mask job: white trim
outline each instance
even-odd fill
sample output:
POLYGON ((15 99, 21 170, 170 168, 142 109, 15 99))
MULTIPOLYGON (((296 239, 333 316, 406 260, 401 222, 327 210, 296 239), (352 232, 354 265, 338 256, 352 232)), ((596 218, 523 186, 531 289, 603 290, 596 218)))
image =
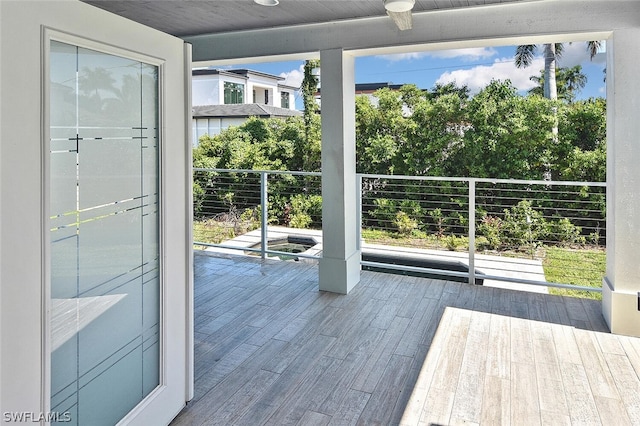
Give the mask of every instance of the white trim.
POLYGON ((159 66, 165 63, 165 60, 152 56, 141 53, 137 51, 120 47, 107 43, 101 42, 46 26, 43 26, 45 33, 49 35, 50 39, 61 42, 107 54, 121 57, 145 63, 149 65, 159 66))
POLYGON ((187 186, 186 191, 187 195, 186 212, 187 221, 185 230, 187 251, 186 267, 186 299, 187 303, 186 332, 187 339, 186 352, 186 358, 187 362, 186 369, 186 397, 187 401, 193 399, 194 395, 194 379, 195 375, 194 354, 194 283, 193 272, 194 268, 193 251, 193 192, 192 188, 193 176, 192 145, 192 128, 191 124, 193 120, 192 106, 192 74, 191 70, 192 62, 191 44, 185 43, 184 47, 185 85, 185 93, 186 97, 185 108, 185 149, 187 153, 185 169, 187 186))
POLYGON ((50 55, 51 29, 41 26, 41 77, 40 82, 42 86, 40 111, 41 115, 41 177, 41 257, 43 265, 42 272, 42 295, 41 302, 42 308, 41 327, 42 349, 41 384, 43 392, 41 392, 41 413, 50 413, 51 391, 51 332, 50 327, 51 303, 51 258, 50 254, 51 240, 48 224, 50 215, 50 193, 49 189, 50 179, 50 124, 50 65, 50 55))

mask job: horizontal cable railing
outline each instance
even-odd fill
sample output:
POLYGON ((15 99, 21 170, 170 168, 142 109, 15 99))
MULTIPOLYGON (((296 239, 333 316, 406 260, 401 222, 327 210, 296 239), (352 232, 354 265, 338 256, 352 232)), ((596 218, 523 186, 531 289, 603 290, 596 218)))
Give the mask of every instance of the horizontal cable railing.
POLYGON ((268 171, 194 168, 194 245, 222 252, 237 252, 264 257, 277 257, 284 260, 304 258, 316 259, 320 257, 322 216, 321 197, 321 174, 312 172, 268 171))
POLYGON ((585 292, 600 292, 605 260, 606 184, 597 182, 571 182, 374 175, 359 175, 362 204, 361 209, 363 265, 375 269, 427 266, 427 272, 443 269, 438 273, 466 277, 470 283, 490 280, 570 289, 585 292), (373 253, 374 262, 367 261, 367 246, 384 245, 385 256, 373 253))
MULTIPOLYGON (((363 268, 382 271, 457 280, 475 283, 503 282, 572 289, 580 294, 600 292, 605 260, 606 183, 373 175, 357 175, 359 192, 358 215, 361 225, 358 238, 363 268)), ((322 225, 321 174, 305 172, 209 169, 194 169, 194 245, 212 250, 277 257, 281 259, 321 258, 322 225)))

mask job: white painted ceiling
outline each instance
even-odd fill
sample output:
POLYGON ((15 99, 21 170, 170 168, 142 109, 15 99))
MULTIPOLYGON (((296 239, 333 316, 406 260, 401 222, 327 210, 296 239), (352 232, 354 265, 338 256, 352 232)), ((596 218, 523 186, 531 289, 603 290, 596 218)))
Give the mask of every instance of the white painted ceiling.
MULTIPOLYGON (((387 15, 382 0, 280 0, 280 5, 271 7, 261 6, 250 0, 81 0, 85 2, 167 33, 180 37, 203 34, 207 34, 315 23, 319 23, 387 15)), ((416 0, 413 12, 424 12, 437 10, 523 2, 539 0, 416 0)))

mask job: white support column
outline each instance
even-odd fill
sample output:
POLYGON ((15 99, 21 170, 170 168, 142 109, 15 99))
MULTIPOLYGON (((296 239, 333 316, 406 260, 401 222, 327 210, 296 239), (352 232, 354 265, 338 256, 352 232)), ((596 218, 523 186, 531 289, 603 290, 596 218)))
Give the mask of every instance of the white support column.
POLYGON ((322 75, 322 177, 323 217, 323 257, 320 261, 319 272, 319 289, 325 291, 346 294, 360 281, 360 252, 357 247, 357 219, 355 141, 355 91, 354 58, 344 53, 342 49, 329 49, 320 52, 322 75))
POLYGON ((638 217, 640 210, 640 122, 637 118, 640 113, 640 81, 637 77, 637 65, 640 61, 640 27, 615 31, 607 43, 607 246, 607 258, 606 275, 603 281, 603 314, 610 328, 613 333, 640 336, 640 221, 638 217))

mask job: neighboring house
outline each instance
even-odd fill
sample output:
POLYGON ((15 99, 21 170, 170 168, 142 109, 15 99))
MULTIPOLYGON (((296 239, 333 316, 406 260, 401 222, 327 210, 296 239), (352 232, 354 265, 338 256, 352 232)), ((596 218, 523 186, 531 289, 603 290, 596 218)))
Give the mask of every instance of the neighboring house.
POLYGON ((205 134, 213 136, 219 134, 223 130, 231 126, 238 126, 245 122, 249 117, 270 118, 284 118, 304 115, 301 111, 294 110, 259 104, 233 104, 229 105, 209 105, 195 106, 192 108, 193 116, 193 145, 197 146, 199 139, 205 134))
POLYGON ((197 145, 199 138, 205 134, 216 135, 229 126, 242 124, 247 118, 254 116, 265 118, 299 116, 303 114, 295 109, 295 92, 298 88, 282 84, 283 77, 246 69, 221 70, 217 69, 197 69, 192 71, 193 138, 193 145, 197 145))
POLYGON ((378 83, 360 83, 355 85, 355 95, 365 95, 372 99, 378 99, 373 95, 376 91, 383 88, 387 88, 393 91, 399 90, 405 84, 394 84, 387 82, 382 82, 378 83))

